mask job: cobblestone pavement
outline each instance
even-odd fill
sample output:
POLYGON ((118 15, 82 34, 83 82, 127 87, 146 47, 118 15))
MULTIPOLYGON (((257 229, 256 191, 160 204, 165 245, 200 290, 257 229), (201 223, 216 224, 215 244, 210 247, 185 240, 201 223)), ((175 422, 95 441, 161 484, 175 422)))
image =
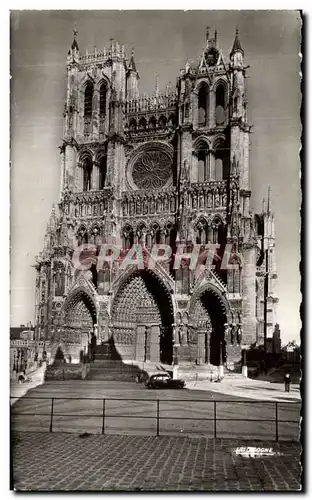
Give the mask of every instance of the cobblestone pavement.
POLYGON ((76 435, 60 433, 19 432, 12 435, 13 475, 14 489, 18 491, 70 491, 74 490, 139 491, 236 491, 298 491, 300 487, 300 445, 295 443, 254 442, 237 440, 215 440, 204 438, 169 437, 76 435), (280 454, 273 457, 246 458, 236 455, 234 449, 244 446, 271 447, 280 454))

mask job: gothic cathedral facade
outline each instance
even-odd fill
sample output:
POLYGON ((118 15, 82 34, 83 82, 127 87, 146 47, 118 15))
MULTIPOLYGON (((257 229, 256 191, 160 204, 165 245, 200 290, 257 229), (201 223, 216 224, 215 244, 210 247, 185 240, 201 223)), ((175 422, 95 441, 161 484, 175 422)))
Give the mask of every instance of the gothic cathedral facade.
POLYGON ((241 349, 255 343, 263 345, 265 332, 272 337, 277 300, 275 289, 276 280, 274 219, 269 198, 259 215, 251 211, 249 152, 250 134, 244 55, 237 30, 228 62, 223 56, 216 33, 211 37, 207 30, 205 47, 197 65, 185 64, 173 87, 169 83, 163 93, 159 90, 157 78, 154 92, 150 97, 139 93, 139 75, 133 51, 129 59, 123 47, 112 40, 109 48, 81 55, 75 33, 67 59, 67 93, 64 114, 64 129, 61 150, 61 174, 60 197, 57 210, 53 207, 45 237, 44 250, 36 257, 36 334, 38 339, 48 341, 54 350, 59 346, 74 362, 86 350, 91 330, 96 333, 97 343, 112 342, 121 359, 181 364, 186 363, 219 365, 222 360, 230 369, 241 357, 241 349), (123 256, 137 243, 144 249, 144 258, 149 256, 153 245, 170 245, 172 257, 158 262, 153 266, 124 265, 121 257, 99 268, 98 258, 102 244, 107 242, 121 246, 123 256), (213 267, 202 264, 191 270, 186 258, 176 270, 173 264, 178 247, 183 245, 186 254, 195 243, 204 249, 207 244, 217 244, 213 267), (86 244, 95 249, 86 270, 72 264, 75 250, 86 244), (231 245, 231 266, 221 266, 222 254, 231 245))

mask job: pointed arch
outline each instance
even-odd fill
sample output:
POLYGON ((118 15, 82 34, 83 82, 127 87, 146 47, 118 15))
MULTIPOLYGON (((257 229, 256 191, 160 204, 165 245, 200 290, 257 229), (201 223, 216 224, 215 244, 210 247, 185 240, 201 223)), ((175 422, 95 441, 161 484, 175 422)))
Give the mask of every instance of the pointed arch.
POLYGON ((198 87, 198 125, 201 127, 206 126, 208 125, 209 115, 209 88, 206 82, 201 82, 198 87))
POLYGON ((98 172, 99 176, 98 180, 98 184, 97 189, 101 190, 105 187, 106 183, 107 171, 107 144, 105 144, 103 149, 97 152, 96 159, 98 167, 98 172))
POLYGON ((94 223, 91 227, 89 233, 89 240, 90 244, 99 245, 101 236, 100 237, 101 232, 100 227, 98 223, 94 223))
POLYGON ((167 124, 168 122, 168 127, 172 128, 175 127, 177 123, 176 116, 174 113, 171 113, 169 116, 168 120, 167 124))
POLYGON ((163 115, 161 115, 158 121, 158 125, 159 129, 165 129, 166 127, 167 121, 165 116, 163 115))
POLYGON ((155 116, 152 116, 149 120, 149 129, 156 129, 157 123, 155 116))
POLYGON ((126 250, 130 249, 134 243, 134 231, 132 226, 128 223, 123 227, 122 231, 123 247, 126 250))
POLYGON ((215 115, 216 125, 219 126, 225 125, 226 121, 227 97, 228 92, 227 91, 227 83, 223 79, 219 79, 216 83, 214 89, 215 87, 215 115))
POLYGON ((93 324, 97 324, 97 311, 96 304, 93 297, 87 289, 81 286, 79 286, 69 293, 65 301, 63 308, 65 315, 65 322, 66 326, 70 318, 71 314, 75 311, 76 307, 83 303, 86 307, 92 319, 93 324))
POLYGON ((83 191, 88 191, 92 189, 92 175, 93 165, 91 157, 87 156, 86 156, 83 161, 83 191))
POLYGON ((130 132, 135 132, 137 128, 137 123, 135 119, 133 118, 131 118, 129 124, 129 128, 130 132))
POLYGON ((196 244, 201 244, 199 245, 207 244, 209 241, 209 226, 207 221, 205 217, 201 216, 196 222, 194 226, 196 238, 196 244))
POLYGON ((215 161, 215 179, 220 180, 227 179, 230 173, 230 151, 229 140, 223 136, 217 136, 215 140, 213 145, 214 149, 215 161))
POLYGON ((172 222, 170 221, 165 224, 165 243, 171 247, 173 251, 174 247, 175 249, 177 233, 175 224, 172 222))
POLYGON ((147 128, 147 123, 145 118, 143 117, 141 117, 139 121, 139 129, 143 129, 143 130, 147 128))
POLYGON ((93 116, 92 115, 93 101, 94 85, 91 81, 87 81, 85 85, 84 92, 84 116, 87 117, 93 116))
POLYGON ((145 244, 144 238, 147 231, 147 228, 145 222, 140 221, 137 225, 136 229, 136 233, 138 244, 142 244, 141 245, 145 244))
POLYGON ((196 157, 197 161, 197 170, 198 182, 206 182, 209 178, 209 142, 203 139, 198 140, 200 141, 196 141, 196 145, 194 153, 196 157))
POLYGON ((102 81, 100 85, 100 106, 99 113, 100 111, 100 116, 104 116, 106 115, 107 103, 107 92, 108 88, 107 83, 106 81, 102 81))
POLYGON ((154 362, 172 363, 173 348, 172 337, 172 326, 174 322, 174 308, 171 294, 165 283, 156 270, 147 269, 139 270, 134 266, 125 272, 120 279, 113 283, 114 297, 111 308, 112 328, 113 337, 119 349, 123 355, 123 338, 127 337, 127 344, 132 346, 133 358, 142 361, 150 360, 154 362))

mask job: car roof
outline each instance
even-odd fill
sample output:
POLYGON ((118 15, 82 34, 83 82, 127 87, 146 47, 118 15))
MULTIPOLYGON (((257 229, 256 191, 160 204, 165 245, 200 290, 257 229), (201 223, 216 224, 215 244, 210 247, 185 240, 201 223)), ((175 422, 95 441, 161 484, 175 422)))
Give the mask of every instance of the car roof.
POLYGON ((168 372, 162 371, 164 372, 154 372, 149 375, 150 377, 154 376, 163 375, 161 376, 165 375, 170 376, 168 372))

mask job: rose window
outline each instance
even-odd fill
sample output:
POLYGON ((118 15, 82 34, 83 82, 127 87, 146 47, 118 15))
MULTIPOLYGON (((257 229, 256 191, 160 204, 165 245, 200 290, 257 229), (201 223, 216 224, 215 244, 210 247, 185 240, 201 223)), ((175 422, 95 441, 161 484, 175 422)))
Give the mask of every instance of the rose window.
POLYGON ((172 170, 172 162, 169 156, 164 152, 160 150, 151 150, 143 153, 136 161, 133 167, 132 174, 133 180, 139 189, 149 189, 162 188, 167 182, 171 176, 172 170))

